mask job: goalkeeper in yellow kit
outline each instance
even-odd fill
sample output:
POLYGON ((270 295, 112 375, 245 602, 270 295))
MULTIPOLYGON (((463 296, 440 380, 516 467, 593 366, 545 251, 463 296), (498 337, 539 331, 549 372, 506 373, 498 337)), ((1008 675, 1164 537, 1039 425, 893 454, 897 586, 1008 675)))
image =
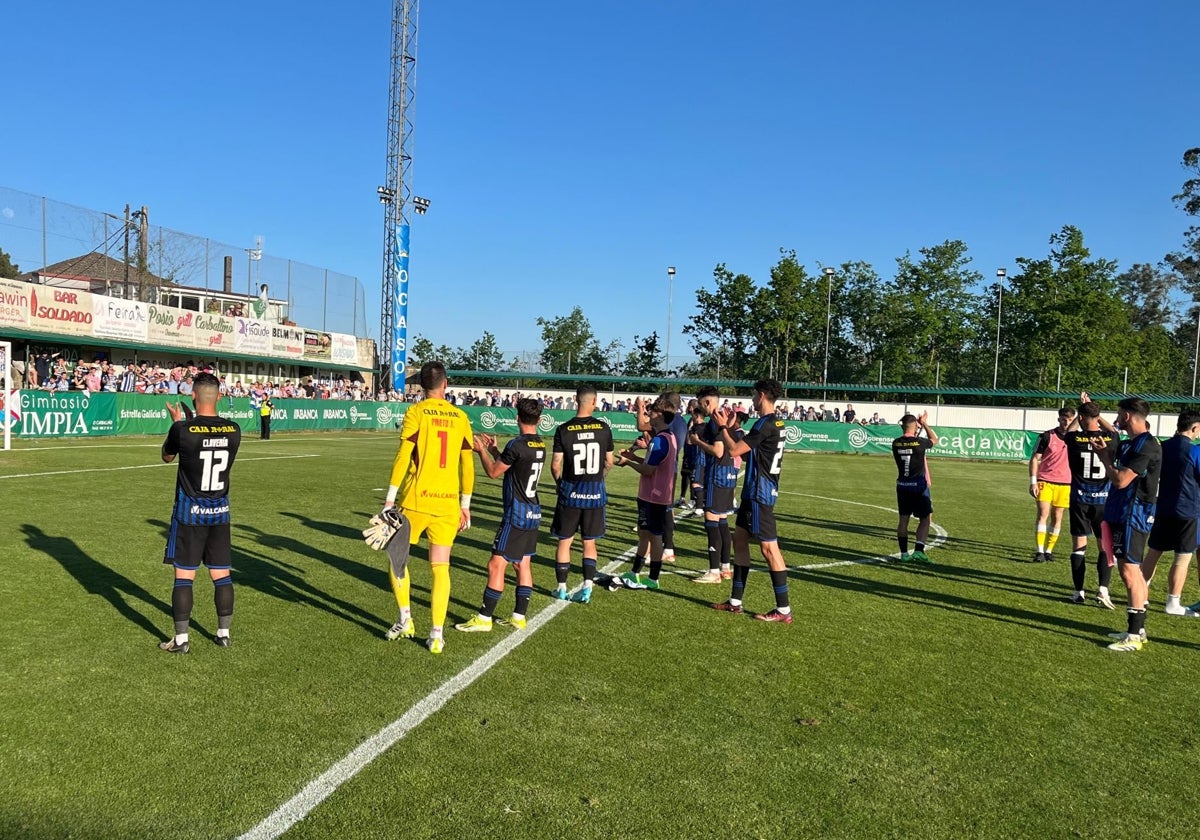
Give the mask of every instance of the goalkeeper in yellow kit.
MULTIPOLYGON (((451 548, 457 533, 470 525, 469 507, 474 481, 472 434, 466 413, 444 400, 447 378, 444 364, 435 361, 424 364, 420 372, 420 382, 425 398, 408 409, 403 418, 400 445, 392 470, 384 511, 398 504, 411 526, 410 543, 416 545, 422 533, 428 534, 431 575, 431 625, 427 648, 438 655, 444 648, 443 627, 448 609, 450 590, 449 564, 451 548)), ((389 577, 399 608, 398 621, 384 634, 388 640, 414 637, 415 630, 410 610, 410 575, 407 563, 401 578, 389 567, 389 577)))

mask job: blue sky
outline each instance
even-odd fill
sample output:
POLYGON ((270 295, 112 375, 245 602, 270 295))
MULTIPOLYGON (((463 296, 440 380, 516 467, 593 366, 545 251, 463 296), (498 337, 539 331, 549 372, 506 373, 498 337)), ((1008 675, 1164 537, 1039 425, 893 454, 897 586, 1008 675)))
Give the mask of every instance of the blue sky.
MULTIPOLYGON (((434 203, 412 235, 410 331, 453 346, 469 344, 489 329, 506 351, 540 347, 536 320, 582 306, 602 342, 667 331, 667 265, 676 266, 671 354, 689 353, 681 328, 719 261, 764 283, 783 246, 811 267, 863 258, 888 277, 897 256, 951 238, 963 239, 983 274, 1048 252, 1047 238, 1065 224, 1080 226, 1094 254, 1129 263, 1154 262, 1179 245, 1188 219, 1170 203, 1186 175, 1178 163, 1185 148, 1200 145, 1200 81, 1191 41, 1200 27, 1200 2, 1162 2, 842 3, 617 0, 608 3, 423 0, 418 53, 414 188, 434 203)), ((367 288, 372 334, 377 334, 383 215, 374 190, 383 181, 391 3, 210 2, 203 5, 135 2, 118 7, 78 2, 10 4, 3 17, 10 51, 0 85, 7 127, 0 135, 0 185, 103 211, 147 204, 155 224, 248 246, 263 234, 267 252, 358 276, 367 288)))

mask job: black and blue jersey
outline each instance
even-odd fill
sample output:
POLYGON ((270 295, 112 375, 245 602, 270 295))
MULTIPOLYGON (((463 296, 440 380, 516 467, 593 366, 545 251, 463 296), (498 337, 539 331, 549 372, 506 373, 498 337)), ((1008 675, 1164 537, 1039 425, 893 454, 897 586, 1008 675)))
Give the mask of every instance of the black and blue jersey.
POLYGON ((782 433, 784 421, 773 413, 758 419, 743 439, 750 449, 749 457, 745 458, 746 472, 742 495, 743 501, 752 501, 761 505, 775 505, 778 495, 778 484, 784 448, 782 433))
POLYGON ((595 417, 576 417, 557 427, 553 443, 553 454, 562 454, 562 471, 558 489, 558 503, 563 506, 584 509, 601 508, 607 504, 605 481, 605 471, 608 455, 614 448, 611 430, 607 423, 595 417))
POLYGON ((182 419, 172 424, 162 447, 164 455, 179 455, 175 500, 172 517, 177 523, 189 525, 214 525, 230 523, 229 487, 231 470, 240 444, 241 429, 234 421, 216 416, 198 416, 192 419, 182 419))
POLYGON ((517 528, 535 530, 540 526, 541 511, 537 490, 537 485, 545 463, 545 443, 536 435, 523 434, 509 441, 498 459, 509 467, 503 476, 502 494, 503 504, 503 521, 517 528))

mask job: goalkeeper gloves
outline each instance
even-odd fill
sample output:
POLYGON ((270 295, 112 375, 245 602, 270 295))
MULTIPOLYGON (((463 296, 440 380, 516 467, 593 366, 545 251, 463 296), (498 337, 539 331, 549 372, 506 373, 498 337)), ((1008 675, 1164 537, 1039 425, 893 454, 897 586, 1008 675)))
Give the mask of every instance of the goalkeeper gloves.
POLYGON ((368 528, 362 531, 364 542, 374 550, 382 550, 388 543, 403 523, 403 517, 397 508, 393 507, 384 510, 370 519, 368 528))

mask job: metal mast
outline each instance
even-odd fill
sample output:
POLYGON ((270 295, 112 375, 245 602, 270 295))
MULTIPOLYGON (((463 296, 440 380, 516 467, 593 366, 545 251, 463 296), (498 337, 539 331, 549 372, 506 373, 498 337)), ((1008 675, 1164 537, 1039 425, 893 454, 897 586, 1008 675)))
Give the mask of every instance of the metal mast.
POLYGON ((383 379, 396 389, 403 390, 407 355, 408 262, 410 218, 412 203, 411 169, 413 154, 413 129, 419 0, 394 0, 391 30, 391 73, 387 133, 386 183, 378 189, 379 198, 384 207, 384 248, 379 357, 383 367, 383 379))

